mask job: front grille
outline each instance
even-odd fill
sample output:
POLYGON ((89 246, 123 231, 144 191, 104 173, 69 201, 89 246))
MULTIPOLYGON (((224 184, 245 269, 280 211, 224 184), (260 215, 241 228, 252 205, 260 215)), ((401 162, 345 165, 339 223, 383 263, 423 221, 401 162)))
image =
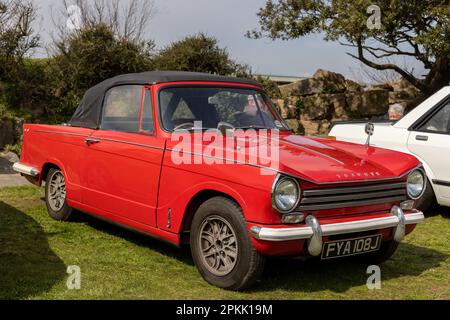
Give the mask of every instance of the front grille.
POLYGON ((305 211, 311 211, 333 209, 371 205, 389 203, 407 200, 406 183, 383 183, 369 186, 347 187, 343 187, 328 189, 307 190, 303 191, 303 195, 298 210, 305 211))

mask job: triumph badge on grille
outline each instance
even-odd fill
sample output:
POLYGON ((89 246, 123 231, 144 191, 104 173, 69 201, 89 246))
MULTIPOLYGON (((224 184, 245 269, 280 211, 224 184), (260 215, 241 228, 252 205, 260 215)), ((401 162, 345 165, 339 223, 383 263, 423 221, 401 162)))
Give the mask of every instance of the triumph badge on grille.
POLYGON ((373 137, 374 131, 374 124, 372 123, 367 123, 365 127, 365 132, 368 136, 366 143, 367 146, 370 146, 370 140, 372 135, 373 137))

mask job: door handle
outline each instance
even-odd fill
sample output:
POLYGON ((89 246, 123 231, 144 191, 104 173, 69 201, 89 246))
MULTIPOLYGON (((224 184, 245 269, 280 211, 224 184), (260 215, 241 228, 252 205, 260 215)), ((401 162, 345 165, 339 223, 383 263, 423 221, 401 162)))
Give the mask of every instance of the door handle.
POLYGON ((416 138, 416 140, 421 141, 428 141, 428 136, 421 135, 417 135, 416 138))
POLYGON ((88 146, 95 144, 100 143, 100 140, 91 138, 86 138, 86 140, 85 141, 88 146))

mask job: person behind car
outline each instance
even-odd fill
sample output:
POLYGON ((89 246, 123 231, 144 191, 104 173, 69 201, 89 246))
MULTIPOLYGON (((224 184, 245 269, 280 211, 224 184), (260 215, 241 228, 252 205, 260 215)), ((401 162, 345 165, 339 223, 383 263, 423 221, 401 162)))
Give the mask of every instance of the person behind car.
POLYGON ((239 122, 242 127, 262 127, 273 128, 274 124, 273 118, 268 115, 267 112, 268 110, 266 105, 262 99, 258 99, 258 103, 253 95, 249 95, 247 99, 247 103, 244 108, 242 113, 239 116, 239 122))
POLYGON ((394 104, 389 107, 388 115, 389 113, 389 120, 393 121, 397 121, 403 118, 405 109, 404 108, 401 104, 394 104))

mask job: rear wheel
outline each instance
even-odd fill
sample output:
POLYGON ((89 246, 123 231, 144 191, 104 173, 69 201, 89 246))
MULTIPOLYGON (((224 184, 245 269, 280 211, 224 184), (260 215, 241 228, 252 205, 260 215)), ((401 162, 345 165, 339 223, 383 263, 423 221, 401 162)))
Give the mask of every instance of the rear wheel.
POLYGON ((243 290, 254 284, 259 277, 263 270, 265 260, 255 249, 252 244, 241 209, 235 202, 223 197, 215 197, 202 204, 197 211, 194 217, 191 228, 191 249, 193 260, 204 279, 211 284, 218 287, 230 290, 243 290))
POLYGON ((45 192, 45 200, 49 215, 54 219, 60 221, 68 221, 72 217, 73 209, 69 207, 66 200, 67 194, 66 187, 65 178, 61 170, 53 168, 49 170, 46 181, 45 192))

